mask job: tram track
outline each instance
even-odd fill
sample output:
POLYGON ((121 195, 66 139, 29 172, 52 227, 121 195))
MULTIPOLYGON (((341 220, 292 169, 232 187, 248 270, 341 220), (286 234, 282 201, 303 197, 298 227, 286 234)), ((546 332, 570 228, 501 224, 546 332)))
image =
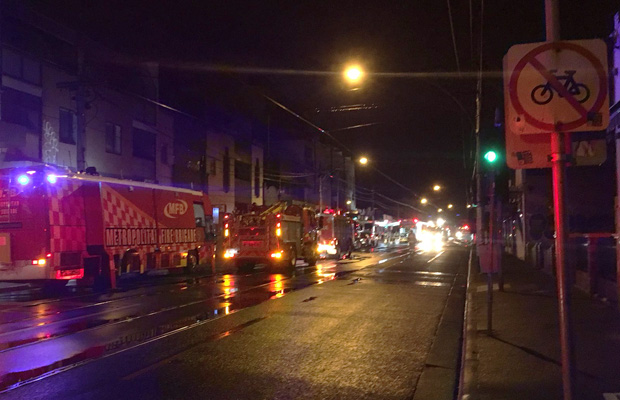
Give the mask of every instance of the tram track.
MULTIPOLYGON (((111 304, 137 298, 145 297, 153 297, 166 294, 180 293, 190 288, 194 290, 204 287, 224 282, 223 277, 229 275, 234 276, 235 280, 241 280, 247 278, 261 276, 266 272, 259 273, 237 274, 229 274, 225 273, 220 275, 187 276, 185 280, 181 282, 164 282, 156 284, 129 289, 132 291, 136 290, 140 293, 134 293, 102 301, 98 301, 80 306, 73 307, 60 310, 52 310, 29 317, 4 321, 0 320, 0 332, 3 325, 32 320, 36 320, 51 316, 88 309, 95 307, 107 306, 111 304), (154 287, 163 289, 162 290, 148 291, 154 287), (169 286, 175 286, 172 290, 169 286)), ((0 309, 0 316, 8 314, 12 312, 19 312, 33 308, 62 303, 72 304, 77 301, 106 296, 106 294, 87 293, 76 296, 60 297, 53 298, 46 301, 29 304, 20 303, 13 307, 0 309)), ((297 268, 296 272, 308 270, 310 268, 306 266, 302 266, 297 268)), ((113 295, 122 292, 112 292, 113 295)), ((306 274, 311 272, 309 271, 303 273, 306 274)))
MULTIPOLYGON (((42 325, 25 326, 20 330, 0 333, 0 390, 18 386, 23 382, 54 371, 130 348, 161 336, 224 316, 239 310, 311 285, 324 282, 324 275, 336 280, 339 265, 335 263, 317 267, 305 267, 299 268, 296 274, 290 276, 278 274, 277 278, 256 273, 233 276, 234 282, 228 282, 225 274, 216 279, 207 279, 195 283, 193 292, 187 282, 177 283, 175 288, 149 293, 154 298, 163 293, 168 293, 173 301, 179 298, 176 294, 183 293, 182 300, 173 304, 169 302, 150 309, 143 308, 139 313, 133 312, 131 304, 127 304, 125 315, 118 314, 115 318, 104 318, 117 310, 103 310, 99 313, 91 313, 69 319, 65 318, 42 325), (213 289, 213 294, 192 301, 188 299, 210 285, 213 289), (20 341, 9 341, 10 337, 21 337, 20 341), (50 331, 56 327, 56 334, 41 334, 50 331), (252 281, 260 281, 255 284, 247 285, 248 278, 252 281), (62 325, 77 329, 61 330, 62 325), (327 270, 326 274, 320 274, 321 270, 327 270), (27 336, 33 340, 27 341, 27 336)), ((147 294, 143 293, 102 302, 98 305, 108 307, 121 301, 132 301, 135 305, 136 299, 147 294)), ((395 256, 389 252, 383 260, 399 259, 408 253, 397 252, 395 256)), ((359 269, 345 268, 345 273, 352 273, 359 269)), ((54 315, 67 315, 73 308, 54 315)))

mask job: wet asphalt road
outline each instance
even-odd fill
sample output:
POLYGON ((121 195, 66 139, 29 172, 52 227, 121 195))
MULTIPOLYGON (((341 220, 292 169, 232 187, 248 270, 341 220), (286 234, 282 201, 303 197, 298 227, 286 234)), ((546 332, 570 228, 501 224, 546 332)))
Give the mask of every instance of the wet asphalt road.
POLYGON ((299 268, 296 274, 271 274, 257 271, 243 275, 223 275, 197 282, 182 282, 138 288, 105 299, 88 297, 40 304, 35 315, 16 308, 1 310, 0 340, 4 336, 4 345, 35 338, 34 343, 18 344, 0 352, 14 363, 20 349, 27 359, 38 348, 36 359, 55 356, 58 351, 69 351, 69 365, 81 362, 85 364, 3 393, 2 398, 149 399, 161 398, 196 399, 310 398, 359 399, 451 398, 457 370, 464 276, 468 252, 458 247, 447 247, 441 252, 410 254, 404 250, 374 256, 369 260, 340 264, 326 262, 316 268, 299 268), (58 332, 51 340, 41 340, 41 332, 58 332), (83 346, 88 357, 75 349, 83 346))

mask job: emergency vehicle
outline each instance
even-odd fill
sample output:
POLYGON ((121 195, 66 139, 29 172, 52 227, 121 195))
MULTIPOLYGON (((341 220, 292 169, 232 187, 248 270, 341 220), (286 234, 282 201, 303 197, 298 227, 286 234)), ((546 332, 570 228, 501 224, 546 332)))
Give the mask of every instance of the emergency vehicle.
POLYGON ((49 280, 64 281, 76 279, 89 284, 96 283, 115 286, 116 278, 129 274, 151 273, 164 274, 172 269, 185 268, 191 271, 198 266, 212 266, 214 247, 212 225, 212 211, 208 197, 201 192, 134 181, 123 180, 82 173, 77 174, 45 166, 30 168, 16 168, 0 170, 0 281, 30 281, 49 280))
POLYGON ((321 258, 326 258, 330 256, 340 259, 343 255, 350 256, 353 249, 353 243, 355 234, 353 221, 348 216, 339 215, 329 208, 318 215, 320 229, 318 235, 318 251, 321 258))
POLYGON ((285 202, 280 202, 270 206, 257 206, 252 212, 231 216, 224 225, 224 259, 238 267, 248 264, 265 263, 277 266, 286 266, 293 269, 299 257, 310 265, 315 265, 318 258, 317 247, 317 224, 315 212, 312 208, 285 202))
POLYGON ((367 220, 363 221, 359 221, 358 232, 357 230, 358 235, 359 245, 362 248, 374 248, 378 246, 382 242, 385 232, 385 228, 381 226, 372 220, 367 220))

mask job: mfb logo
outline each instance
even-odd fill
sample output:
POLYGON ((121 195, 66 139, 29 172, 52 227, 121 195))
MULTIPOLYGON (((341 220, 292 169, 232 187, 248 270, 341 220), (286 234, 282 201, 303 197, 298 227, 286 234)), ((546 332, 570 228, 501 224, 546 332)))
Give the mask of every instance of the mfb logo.
POLYGON ((176 218, 186 213, 188 208, 187 202, 179 199, 173 202, 168 202, 164 208, 164 215, 169 218, 176 218))

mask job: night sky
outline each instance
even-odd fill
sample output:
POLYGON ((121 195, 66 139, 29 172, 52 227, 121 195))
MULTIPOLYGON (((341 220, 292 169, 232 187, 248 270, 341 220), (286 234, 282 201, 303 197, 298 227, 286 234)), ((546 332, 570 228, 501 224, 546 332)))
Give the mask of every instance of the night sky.
MULTIPOLYGON (((120 52, 163 63, 273 70, 268 76, 269 90, 281 102, 327 130, 357 154, 366 154, 379 169, 420 194, 428 193, 431 185, 438 181, 446 186, 445 200, 464 206, 470 176, 475 87, 474 79, 459 77, 450 26, 448 2, 440 0, 390 1, 152 1, 27 0, 34 9, 61 21, 120 52), (342 83, 339 73, 349 61, 358 61, 371 74, 360 90, 350 91, 342 83), (371 106, 359 111, 326 112, 329 108, 356 104, 371 106), (356 124, 374 124, 360 129, 338 130, 356 124), (302 71, 321 71, 322 75, 305 75, 302 71), (277 70, 294 70, 294 75, 279 74, 277 70), (414 72, 431 73, 423 78, 412 76, 414 72), (388 72, 402 74, 395 77, 380 75, 388 72), (439 73, 453 72, 448 79, 439 73)), ((485 4, 482 59, 484 71, 500 71, 502 57, 511 45, 544 40, 544 0, 487 0, 485 4)), ((620 4, 612 0, 585 0, 581 1, 560 1, 562 39, 606 38, 612 30, 612 16, 620 4)), ((480 32, 480 0, 450 0, 460 71, 474 71, 478 68, 480 32), (474 12, 470 21, 470 4, 474 12)), ((501 79, 485 79, 483 95, 483 126, 492 126, 495 108, 503 109, 501 79)), ((365 175, 361 185, 374 185, 385 194, 413 202, 413 196, 405 190, 381 182, 381 177, 365 175)))

